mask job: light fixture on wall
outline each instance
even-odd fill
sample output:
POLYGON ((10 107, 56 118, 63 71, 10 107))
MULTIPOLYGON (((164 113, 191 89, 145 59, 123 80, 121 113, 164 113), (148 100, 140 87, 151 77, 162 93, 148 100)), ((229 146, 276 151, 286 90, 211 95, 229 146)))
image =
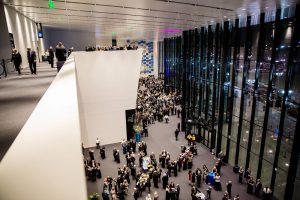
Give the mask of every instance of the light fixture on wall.
POLYGON ((48 8, 51 9, 55 9, 55 2, 54 4, 53 0, 49 0, 48 3, 48 8))

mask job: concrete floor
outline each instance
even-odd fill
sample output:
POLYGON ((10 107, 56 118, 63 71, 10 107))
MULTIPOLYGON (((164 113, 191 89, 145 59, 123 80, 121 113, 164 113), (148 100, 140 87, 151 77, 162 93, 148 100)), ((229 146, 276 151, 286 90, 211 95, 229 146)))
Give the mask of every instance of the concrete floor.
MULTIPOLYGON (((184 133, 181 133, 177 142, 175 139, 174 132, 179 121, 177 117, 171 115, 169 124, 156 122, 155 124, 149 126, 149 136, 141 139, 146 142, 148 147, 148 153, 154 152, 157 160, 160 152, 165 149, 166 151, 170 152, 171 160, 177 158, 180 152, 181 145, 187 145, 187 141, 184 137, 184 133)), ((102 179, 99 179, 95 182, 87 181, 88 194, 91 194, 95 192, 102 193, 103 181, 104 177, 110 176, 114 178, 117 177, 117 171, 118 167, 122 167, 126 162, 125 157, 122 153, 122 150, 120 144, 115 144, 106 146, 106 153, 107 157, 105 160, 101 160, 99 150, 95 150, 95 159, 101 163, 102 179), (121 163, 119 165, 113 161, 112 150, 114 146, 120 150, 121 163)), ((213 188, 212 195, 212 199, 222 199, 224 192, 226 189, 226 184, 230 179, 233 183, 232 192, 233 195, 240 194, 240 199, 247 200, 259 199, 253 195, 246 193, 246 184, 238 184, 238 174, 233 173, 232 166, 228 165, 221 168, 221 177, 222 191, 215 191, 213 188)), ((202 169, 202 165, 205 163, 210 170, 217 161, 214 155, 212 155, 206 147, 198 143, 198 155, 194 159, 194 164, 192 170, 195 171, 198 167, 202 169)), ((184 200, 191 199, 191 187, 188 180, 188 171, 183 171, 178 173, 177 177, 172 176, 169 180, 169 182, 173 182, 180 185, 181 189, 180 198, 184 200)), ((163 185, 159 184, 159 190, 152 187, 151 192, 152 198, 154 191, 157 191, 159 195, 159 199, 165 199, 165 190, 161 189, 163 185)), ((202 184, 200 189, 205 195, 208 185, 202 184)), ((131 194, 135 185, 135 181, 131 181, 129 192, 131 194)), ((144 191, 143 197, 138 199, 144 199, 148 193, 144 191)), ((85 157, 88 158, 88 152, 86 148, 85 157)), ((128 199, 132 199, 134 198, 130 195, 125 198, 128 199)))
POLYGON ((2 77, 0 80, 0 162, 15 139, 37 104, 50 85, 57 73, 56 68, 52 68, 46 63, 37 63, 37 75, 31 75, 29 68, 22 69, 22 75, 18 76, 16 72, 12 72, 6 78, 2 77))

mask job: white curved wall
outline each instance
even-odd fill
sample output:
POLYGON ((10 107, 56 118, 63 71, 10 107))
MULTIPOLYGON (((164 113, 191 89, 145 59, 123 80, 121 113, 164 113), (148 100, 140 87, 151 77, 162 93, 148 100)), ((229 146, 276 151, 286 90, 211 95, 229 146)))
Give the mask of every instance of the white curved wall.
POLYGON ((36 107, 6 154, 0 164, 0 200, 64 200, 68 199, 77 200, 87 200, 86 185, 81 148, 82 141, 86 147, 94 146, 96 137, 100 138, 102 144, 120 142, 122 138, 126 138, 125 109, 135 109, 142 51, 131 51, 89 52, 75 52, 70 56, 62 69, 58 74, 36 107))
POLYGON ((140 68, 142 56, 142 50, 118 51, 107 51, 85 52, 75 52, 76 69, 77 77, 78 99, 79 103, 81 130, 83 143, 85 147, 90 147, 95 146, 96 139, 98 136, 102 144, 108 144, 120 142, 122 138, 126 138, 126 127, 125 110, 131 109, 135 109, 137 96, 138 82, 140 74, 140 68))
POLYGON ((76 84, 75 65, 74 60, 70 58, 55 79, 38 104, 6 154, 0 164, 0 199, 3 200, 64 200, 68 199, 77 200, 83 200, 87 199, 86 184, 83 163, 83 157, 81 151, 81 142, 76 84))

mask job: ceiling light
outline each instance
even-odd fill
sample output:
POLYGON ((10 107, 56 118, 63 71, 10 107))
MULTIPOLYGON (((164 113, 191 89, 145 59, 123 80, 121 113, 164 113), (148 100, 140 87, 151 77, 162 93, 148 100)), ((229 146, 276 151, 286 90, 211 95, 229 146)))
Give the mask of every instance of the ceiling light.
POLYGON ((223 17, 226 18, 226 16, 223 17))
POLYGON ((244 8, 241 10, 245 11, 247 9, 244 8))

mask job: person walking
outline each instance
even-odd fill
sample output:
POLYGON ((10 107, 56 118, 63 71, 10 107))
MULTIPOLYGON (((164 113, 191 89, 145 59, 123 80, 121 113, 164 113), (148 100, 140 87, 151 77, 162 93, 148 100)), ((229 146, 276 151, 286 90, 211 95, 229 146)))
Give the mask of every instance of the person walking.
POLYGON ((52 47, 51 45, 48 51, 49 55, 49 59, 48 57, 49 61, 48 59, 50 66, 51 64, 51 68, 54 68, 53 64, 54 62, 54 52, 52 47))
POLYGON ((27 48, 27 54, 29 65, 29 69, 30 67, 31 74, 35 74, 36 76, 36 52, 32 50, 30 49, 32 48, 27 48))
POLYGON ((66 60, 66 54, 67 52, 63 44, 61 43, 63 42, 59 42, 57 46, 56 47, 55 55, 57 59, 57 71, 58 73, 64 64, 66 60))
POLYGON ((18 70, 18 75, 21 75, 20 66, 22 62, 22 57, 20 53, 19 53, 17 49, 15 49, 12 51, 12 55, 11 62, 13 62, 15 66, 16 70, 17 72, 18 70))

